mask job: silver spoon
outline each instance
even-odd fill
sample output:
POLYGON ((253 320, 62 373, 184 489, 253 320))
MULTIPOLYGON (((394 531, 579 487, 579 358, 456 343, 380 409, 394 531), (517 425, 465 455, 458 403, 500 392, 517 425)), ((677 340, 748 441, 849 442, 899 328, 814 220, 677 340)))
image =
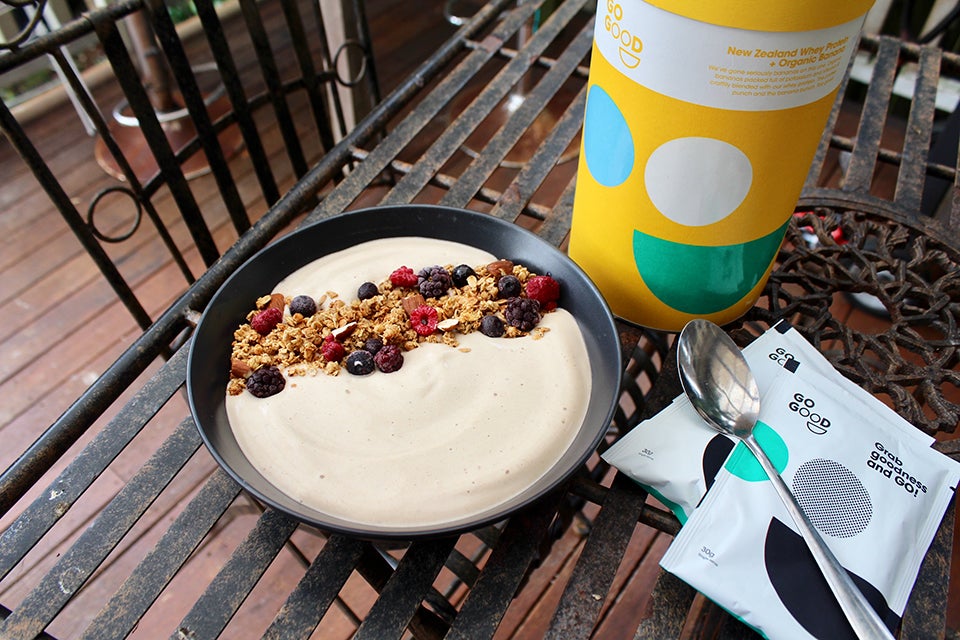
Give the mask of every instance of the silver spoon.
POLYGON ((759 390, 753 375, 739 348, 723 330, 712 322, 698 319, 688 323, 680 334, 678 345, 678 366, 682 385, 693 406, 709 425, 721 432, 732 435, 743 442, 760 463, 804 539, 858 638, 893 638, 891 633, 856 586, 846 571, 826 545, 753 435, 760 408, 759 390))

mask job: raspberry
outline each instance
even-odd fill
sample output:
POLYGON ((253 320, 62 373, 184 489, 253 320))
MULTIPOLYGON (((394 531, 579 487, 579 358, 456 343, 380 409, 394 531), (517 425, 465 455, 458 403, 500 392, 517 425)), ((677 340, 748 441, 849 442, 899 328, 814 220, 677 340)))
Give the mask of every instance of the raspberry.
POLYGON ((358 298, 361 300, 369 299, 380 294, 377 285, 371 282, 363 282, 358 289, 358 298))
POLYGON ((261 335, 265 336, 270 333, 273 329, 283 318, 283 313, 281 309, 273 307, 269 307, 259 312, 251 319, 250 323, 251 327, 261 335))
POLYGON ((357 375, 366 375, 372 373, 375 368, 375 364, 373 356, 367 351, 363 350, 357 350, 348 355, 345 363, 345 367, 350 374, 357 375))
POLYGON ((410 268, 405 266, 401 266, 390 274, 389 278, 392 284, 396 287, 413 287, 417 285, 419 281, 417 274, 410 268))
POLYGON ((458 287, 463 287, 468 284, 467 279, 471 276, 476 276, 475 272, 469 265, 461 264, 454 268, 451 274, 453 283, 458 287))
POLYGON ((363 349, 369 352, 375 356, 384 345, 382 341, 378 338, 374 337, 368 339, 364 342, 363 349))
POLYGON ((504 323, 499 317, 492 315, 487 315, 482 318, 480 326, 480 331, 485 335, 489 337, 498 337, 502 336, 505 330, 504 323))
POLYGON ((522 331, 529 331, 535 327, 540 320, 540 304, 537 300, 529 298, 514 297, 509 300, 506 306, 504 314, 508 323, 522 331))
POLYGON ((426 298, 439 298, 446 294, 447 290, 453 286, 453 282, 449 272, 441 266, 436 265, 422 269, 418 274, 418 285, 420 293, 426 298))
POLYGON ((346 351, 342 344, 336 341, 332 336, 328 336, 321 346, 321 352, 323 356, 327 361, 334 362, 341 360, 346 355, 346 351))
POLYGON ((555 308, 560 297, 560 284, 553 277, 544 275, 545 276, 534 276, 529 279, 526 284, 526 296, 539 302, 544 309, 549 310, 555 308))
POLYGON ((309 317, 316 313, 317 308, 315 300, 309 296, 305 295, 298 295, 291 300, 289 307, 291 315, 300 314, 304 317, 309 317))
POLYGON ((374 357, 374 361, 378 369, 385 373, 389 373, 397 371, 402 367, 404 358, 400 349, 394 345, 385 345, 378 351, 374 357))
POLYGON ((498 294, 500 298, 512 298, 520 295, 522 291, 522 286, 518 278, 512 275, 503 275, 497 282, 498 294))
POLYGON ((428 305, 421 305, 410 313, 410 321, 415 331, 422 336, 427 336, 432 334, 436 330, 438 322, 438 314, 435 308, 428 305))
POLYGON ((259 398, 265 398, 276 394, 283 390, 286 381, 277 366, 267 365, 256 370, 246 379, 246 386, 252 395, 259 398))

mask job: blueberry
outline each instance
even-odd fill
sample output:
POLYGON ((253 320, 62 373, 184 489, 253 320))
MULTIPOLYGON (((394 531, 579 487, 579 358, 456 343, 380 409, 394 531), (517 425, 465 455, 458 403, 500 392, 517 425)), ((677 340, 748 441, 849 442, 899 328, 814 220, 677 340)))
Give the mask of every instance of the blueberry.
POLYGON ((291 300, 289 307, 291 315, 299 313, 304 317, 312 316, 317 311, 316 302, 310 296, 304 295, 298 295, 291 300))
POLYGON ((358 350, 349 354, 345 362, 345 366, 348 372, 354 375, 366 375, 372 373, 376 367, 373 355, 369 352, 364 350, 358 350))
POLYGON ((498 337, 502 336, 505 330, 504 322, 499 317, 492 315, 487 315, 481 320, 480 331, 485 335, 489 337, 498 337))
POLYGON ((358 289, 358 296, 360 300, 365 300, 380 294, 377 285, 371 282, 363 282, 358 289))
POLYGON ((463 287, 468 284, 467 279, 471 276, 476 276, 475 272, 468 264, 462 264, 457 266, 453 269, 451 274, 454 285, 458 287, 463 287))
POLYGON ((512 275, 504 275, 498 280, 497 285, 500 298, 507 298, 516 297, 520 295, 522 291, 522 286, 518 278, 512 275))
POLYGON ((380 349, 385 345, 379 338, 374 337, 366 340, 363 346, 363 350, 370 352, 372 355, 376 355, 380 349))

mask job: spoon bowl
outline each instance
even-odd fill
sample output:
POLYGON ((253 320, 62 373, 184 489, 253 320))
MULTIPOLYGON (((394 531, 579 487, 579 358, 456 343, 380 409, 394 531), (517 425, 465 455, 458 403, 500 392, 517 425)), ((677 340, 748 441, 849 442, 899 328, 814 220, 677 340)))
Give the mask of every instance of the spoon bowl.
POLYGON ((738 438, 757 459, 800 532, 858 638, 864 639, 893 638, 892 634, 854 583, 810 521, 753 434, 760 411, 760 396, 758 386, 748 364, 737 345, 719 326, 707 320, 697 319, 688 323, 681 332, 678 342, 678 366, 681 383, 693 406, 709 425, 721 432, 738 438))

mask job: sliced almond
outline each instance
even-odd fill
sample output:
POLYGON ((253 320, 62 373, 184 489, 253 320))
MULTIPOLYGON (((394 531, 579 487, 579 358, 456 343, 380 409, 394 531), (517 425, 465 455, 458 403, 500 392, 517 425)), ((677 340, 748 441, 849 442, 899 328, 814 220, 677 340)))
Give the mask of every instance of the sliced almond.
POLYGON ((459 318, 455 317, 438 322, 437 327, 438 328, 443 331, 449 331, 455 328, 459 323, 459 318))
POLYGON ((357 322, 353 321, 348 323, 345 325, 331 331, 331 334, 335 340, 339 341, 351 335, 357 329, 357 322))
POLYGON ((498 277, 505 275, 512 274, 514 265, 510 260, 501 259, 490 263, 486 267, 487 272, 494 277, 498 277))
POLYGON ((285 297, 281 294, 275 293, 271 294, 269 304, 268 302, 267 308, 277 308, 283 310, 286 304, 285 297))
POLYGON ((235 358, 231 360, 231 376, 238 378, 246 378, 252 373, 252 369, 243 361, 235 358))
POLYGON ((414 310, 420 306, 425 304, 425 299, 421 294, 417 293, 406 296, 402 299, 401 303, 408 316, 411 315, 414 310))

